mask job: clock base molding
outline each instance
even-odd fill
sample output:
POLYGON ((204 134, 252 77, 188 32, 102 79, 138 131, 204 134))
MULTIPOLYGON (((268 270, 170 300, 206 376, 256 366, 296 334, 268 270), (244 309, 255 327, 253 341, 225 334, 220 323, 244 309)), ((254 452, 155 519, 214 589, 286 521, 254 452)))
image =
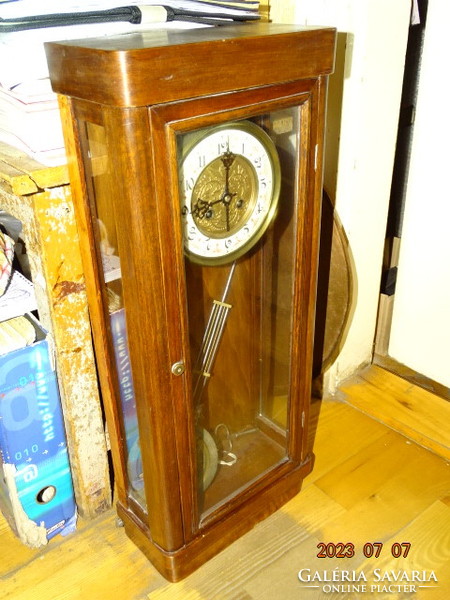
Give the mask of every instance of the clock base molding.
POLYGON ((205 563, 243 535, 252 529, 260 522, 275 512, 300 492, 303 480, 312 470, 314 462, 314 455, 309 453, 302 465, 263 490, 256 493, 225 518, 215 520, 208 526, 201 528, 194 537, 181 548, 171 552, 166 551, 152 542, 149 529, 137 517, 135 513, 129 510, 119 502, 116 506, 118 515, 123 522, 126 534, 147 557, 159 572, 170 582, 177 582, 191 574, 205 563))

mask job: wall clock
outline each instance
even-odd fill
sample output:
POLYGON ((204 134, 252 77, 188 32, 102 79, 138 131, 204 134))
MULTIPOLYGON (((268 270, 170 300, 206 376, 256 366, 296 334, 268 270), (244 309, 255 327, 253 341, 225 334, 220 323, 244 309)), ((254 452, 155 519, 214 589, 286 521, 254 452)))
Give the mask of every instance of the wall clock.
POLYGON ((53 88, 59 95, 81 242, 99 375, 109 428, 117 494, 117 510, 130 537, 168 579, 174 581, 184 577, 295 495, 313 465, 313 454, 307 438, 322 175, 322 147, 327 77, 333 69, 335 30, 266 24, 182 31, 156 31, 113 38, 46 44, 53 88))

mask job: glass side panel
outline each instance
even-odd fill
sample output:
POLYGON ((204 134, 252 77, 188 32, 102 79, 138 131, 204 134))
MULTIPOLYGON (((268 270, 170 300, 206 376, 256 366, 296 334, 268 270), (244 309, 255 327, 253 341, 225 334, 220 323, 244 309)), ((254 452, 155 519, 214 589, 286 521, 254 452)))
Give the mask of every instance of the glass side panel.
POLYGON ((239 121, 180 135, 178 141, 181 168, 179 179, 187 293, 190 349, 193 378, 192 398, 196 423, 199 507, 202 518, 287 459, 288 419, 290 384, 291 323, 293 314, 294 272, 296 241, 296 185, 300 111, 297 107, 268 114, 256 119, 239 121))
POLYGON ((112 194, 107 144, 104 127, 88 122, 81 122, 80 125, 86 153, 85 162, 88 173, 86 173, 87 185, 92 214, 96 221, 96 235, 102 260, 102 268, 106 290, 110 323, 116 366, 127 453, 127 467, 129 482, 129 493, 145 510, 146 506, 135 399, 129 356, 125 315, 125 309, 123 304, 121 268, 117 239, 117 227, 112 194))

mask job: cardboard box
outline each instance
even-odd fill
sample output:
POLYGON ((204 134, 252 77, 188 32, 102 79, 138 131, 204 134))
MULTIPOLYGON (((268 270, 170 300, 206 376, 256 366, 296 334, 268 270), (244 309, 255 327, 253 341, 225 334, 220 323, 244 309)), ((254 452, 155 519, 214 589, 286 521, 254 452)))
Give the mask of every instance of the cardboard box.
POLYGON ((22 542, 33 547, 41 546, 58 533, 67 534, 74 530, 76 523, 76 510, 59 393, 51 348, 45 332, 31 315, 26 315, 36 328, 36 343, 0 356, 0 508, 22 542))

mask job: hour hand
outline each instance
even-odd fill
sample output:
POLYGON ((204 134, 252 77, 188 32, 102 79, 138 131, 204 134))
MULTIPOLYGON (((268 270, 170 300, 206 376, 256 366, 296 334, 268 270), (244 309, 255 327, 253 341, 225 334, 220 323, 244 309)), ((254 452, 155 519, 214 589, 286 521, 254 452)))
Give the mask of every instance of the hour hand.
POLYGON ((224 196, 218 199, 211 202, 205 201, 203 199, 199 198, 193 206, 192 215, 200 219, 207 217, 210 211, 213 206, 219 203, 224 203, 224 196))
POLYGON ((199 197, 193 206, 192 215, 198 217, 196 218, 202 219, 206 216, 210 208, 213 203, 207 202, 200 198, 199 197))

